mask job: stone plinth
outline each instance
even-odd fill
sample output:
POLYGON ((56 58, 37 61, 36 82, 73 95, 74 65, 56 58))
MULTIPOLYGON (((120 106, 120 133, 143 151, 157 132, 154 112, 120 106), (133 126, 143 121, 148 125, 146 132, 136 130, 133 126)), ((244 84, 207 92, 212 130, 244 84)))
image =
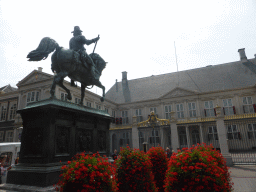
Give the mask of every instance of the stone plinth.
POLYGON ((57 183, 59 179, 60 169, 62 165, 67 163, 74 155, 80 152, 93 153, 99 152, 99 154, 108 156, 110 152, 109 139, 109 127, 111 119, 110 115, 104 111, 77 105, 75 104, 55 99, 49 99, 32 103, 23 109, 18 111, 21 115, 23 122, 23 131, 21 141, 21 147, 19 163, 8 172, 7 183, 11 184, 36 186, 43 187, 49 186, 57 183))

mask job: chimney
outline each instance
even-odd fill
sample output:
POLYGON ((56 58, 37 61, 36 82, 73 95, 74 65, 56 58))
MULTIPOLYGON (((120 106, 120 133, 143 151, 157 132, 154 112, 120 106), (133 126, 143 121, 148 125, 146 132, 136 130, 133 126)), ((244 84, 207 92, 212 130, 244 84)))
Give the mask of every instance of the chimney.
POLYGON ((38 67, 38 71, 42 72, 43 67, 42 69, 42 67, 38 67))
POLYGON ((243 62, 247 62, 247 58, 245 54, 245 48, 241 48, 243 49, 239 49, 238 51, 240 55, 240 60, 243 62))
POLYGON ((123 72, 122 73, 122 82, 127 81, 127 72, 125 71, 123 72))

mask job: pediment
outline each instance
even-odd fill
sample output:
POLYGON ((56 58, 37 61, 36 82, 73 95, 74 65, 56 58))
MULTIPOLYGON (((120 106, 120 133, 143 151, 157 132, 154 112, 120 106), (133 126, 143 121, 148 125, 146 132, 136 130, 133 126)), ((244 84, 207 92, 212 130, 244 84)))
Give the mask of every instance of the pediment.
POLYGON ((19 86, 35 83, 46 80, 54 78, 53 77, 53 75, 48 74, 35 70, 33 71, 18 83, 17 86, 19 86))
POLYGON ((169 92, 163 96, 162 95, 163 100, 165 98, 172 98, 176 97, 189 96, 197 94, 196 92, 188 90, 186 90, 182 88, 175 88, 169 92))

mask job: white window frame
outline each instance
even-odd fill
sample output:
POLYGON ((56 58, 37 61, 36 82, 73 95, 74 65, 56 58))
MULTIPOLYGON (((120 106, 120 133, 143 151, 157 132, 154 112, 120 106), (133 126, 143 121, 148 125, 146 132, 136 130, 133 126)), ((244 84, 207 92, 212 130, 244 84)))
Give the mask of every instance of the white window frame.
POLYGON ((0 131, 0 142, 4 142, 4 131, 0 131))
POLYGON ((225 113, 225 115, 234 115, 234 111, 232 103, 232 99, 230 98, 228 99, 223 99, 223 106, 225 113))
POLYGON ((124 123, 124 125, 129 123, 128 115, 128 111, 126 109, 125 111, 121 111, 122 123, 123 125, 124 123))
POLYGON ((92 103, 88 101, 86 103, 87 108, 88 107, 92 107, 92 103))
POLYGON ((6 131, 6 142, 13 142, 14 136, 14 131, 6 131), (11 138, 9 134, 10 133, 12 134, 11 138))
POLYGON ((138 132, 139 136, 139 144, 143 144, 144 140, 143 134, 144 135, 142 131, 140 131, 138 132))
POLYGON ((237 127, 237 125, 228 125, 226 126, 227 134, 227 139, 231 140, 235 139, 239 139, 238 134, 239 133, 237 127))
POLYGON ((1 110, 0 119, 2 121, 6 121, 7 109, 7 103, 3 103, 1 106, 1 110))
POLYGON ((166 105, 165 107, 164 105, 165 115, 165 119, 171 119, 171 117, 170 113, 172 109, 172 106, 170 105, 166 105))
POLYGON ((95 108, 99 110, 101 110, 101 105, 98 104, 97 103, 95 108))
POLYGON ((67 98, 68 94, 63 92, 61 92, 60 95, 60 99, 63 101, 67 101, 67 98))
POLYGON ((151 137, 149 139, 149 143, 153 145, 154 145, 154 138, 155 140, 155 146, 156 146, 161 143, 158 130, 155 130, 155 129, 151 131, 151 137), (155 138, 154 135, 154 131, 155 133, 155 138))
POLYGON ((112 117, 116 117, 116 111, 114 110, 112 110, 112 117))
POLYGON ((137 122, 139 122, 143 121, 142 110, 143 109, 136 109, 137 122))
POLYGON ((208 132, 209 140, 220 140, 218 138, 217 127, 215 126, 209 126, 208 128, 208 132))
POLYGON ((17 104, 16 103, 12 103, 9 111, 9 120, 13 120, 15 118, 17 109, 17 104))
POLYGON ((196 103, 194 102, 190 102, 189 104, 188 102, 189 116, 189 117, 194 118, 192 117, 196 117, 196 103))
POLYGON ((81 101, 81 99, 79 98, 75 98, 75 104, 79 104, 81 101))
POLYGON ((254 123, 250 124, 247 125, 248 131, 248 139, 256 139, 256 124, 254 123))
POLYGON ((244 97, 242 98, 243 108, 244 113, 254 113, 253 102, 253 101, 251 96, 246 96, 248 97, 244 97))
POLYGON ((176 110, 177 116, 177 118, 184 118, 184 108, 183 103, 179 103, 181 104, 176 104, 176 109, 177 111, 176 110))
POLYGON ((30 91, 32 92, 28 92, 27 95, 27 103, 38 101, 39 101, 40 93, 39 91, 30 91))
POLYGON ((210 117, 215 116, 214 108, 213 105, 213 101, 206 101, 205 100, 204 105, 205 112, 206 114, 205 113, 206 117, 210 117))
POLYGON ((157 114, 157 108, 155 107, 150 107, 150 109, 149 113, 151 113, 153 111, 156 116, 157 114))

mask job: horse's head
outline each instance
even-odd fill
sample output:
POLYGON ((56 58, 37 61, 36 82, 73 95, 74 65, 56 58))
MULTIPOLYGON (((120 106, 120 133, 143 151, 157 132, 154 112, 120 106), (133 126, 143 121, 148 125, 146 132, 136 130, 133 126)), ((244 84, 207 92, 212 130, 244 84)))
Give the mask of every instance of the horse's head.
POLYGON ((102 71, 106 66, 107 62, 106 62, 101 58, 99 54, 95 53, 91 53, 90 56, 93 60, 96 66, 97 70, 101 73, 102 71))

